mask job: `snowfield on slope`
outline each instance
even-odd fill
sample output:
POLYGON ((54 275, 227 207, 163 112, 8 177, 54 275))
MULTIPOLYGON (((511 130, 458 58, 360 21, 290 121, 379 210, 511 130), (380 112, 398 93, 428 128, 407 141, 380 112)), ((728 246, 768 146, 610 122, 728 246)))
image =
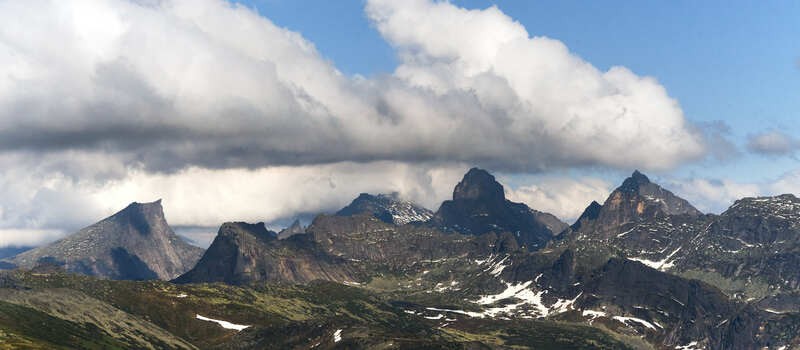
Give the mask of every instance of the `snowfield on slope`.
POLYGON ((239 331, 250 327, 252 326, 246 325, 239 325, 226 321, 213 319, 196 314, 196 319, 202 320, 205 321, 214 322, 218 324, 222 327, 226 329, 231 329, 239 331))

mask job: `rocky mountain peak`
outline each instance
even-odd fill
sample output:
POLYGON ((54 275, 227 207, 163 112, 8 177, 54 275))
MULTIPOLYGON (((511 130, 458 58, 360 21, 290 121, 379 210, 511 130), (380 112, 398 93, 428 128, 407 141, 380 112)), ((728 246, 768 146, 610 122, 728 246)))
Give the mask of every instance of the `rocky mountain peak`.
POLYGON ((499 233, 506 232, 513 233, 519 244, 533 250, 540 248, 556 234, 560 233, 567 226, 553 215, 534 210, 522 203, 516 203, 505 199, 503 186, 490 174, 486 171, 478 168, 471 168, 455 187, 453 199, 443 202, 439 209, 430 222, 446 231, 454 231, 467 234, 479 235, 491 232, 499 233))
POLYGON ((505 200, 504 189, 502 185, 496 181, 494 176, 482 169, 476 168, 471 168, 465 175, 455 188, 453 195, 454 200, 467 199, 497 201, 501 201, 505 200))
POLYGON ((370 214, 387 223, 402 225, 412 222, 423 222, 427 221, 433 216, 433 212, 412 202, 402 199, 396 191, 388 194, 382 194, 374 195, 366 193, 362 193, 347 206, 338 211, 335 216, 349 216, 366 213, 370 214))
POLYGON ((299 219, 296 219, 290 226, 280 231, 276 236, 280 239, 285 239, 294 235, 299 234, 305 233, 306 228, 300 223, 299 219))
MULTIPOLYGON (((152 233, 153 226, 167 225, 161 201, 160 199, 156 201, 148 203, 142 203, 134 202, 130 204, 125 208, 112 216, 106 220, 115 220, 128 223, 134 228, 137 233, 144 235, 148 235, 152 233)), ((163 233, 163 229, 156 232, 163 233)))
POLYGON ((703 214, 687 201, 679 197, 655 183, 651 182, 649 178, 637 170, 630 177, 626 178, 620 186, 612 192, 602 205, 595 202, 590 205, 572 227, 573 230, 579 230, 583 232, 596 232, 601 236, 616 234, 621 227, 645 220, 667 217, 673 215, 681 215, 698 216, 703 214))
POLYGON ((115 279, 171 279, 191 268, 203 253, 203 249, 189 244, 176 235, 167 223, 161 200, 148 203, 132 203, 122 210, 109 217, 83 229, 56 242, 21 253, 9 260, 16 265, 25 268, 32 268, 44 261, 55 263, 64 267, 66 271, 115 279))
POLYGON ((639 190, 641 186, 647 185, 651 183, 648 177, 637 170, 635 170, 630 177, 626 178, 618 189, 618 190, 623 191, 635 192, 639 190))
POLYGON ((592 201, 583 212, 576 221, 571 227, 574 230, 580 230, 581 226, 598 218, 602 209, 602 205, 596 201, 592 201))
POLYGON ((217 235, 238 235, 244 232, 248 233, 258 238, 267 239, 276 238, 277 234, 274 232, 267 229, 264 222, 253 223, 253 224, 245 222, 227 222, 223 223, 217 235))

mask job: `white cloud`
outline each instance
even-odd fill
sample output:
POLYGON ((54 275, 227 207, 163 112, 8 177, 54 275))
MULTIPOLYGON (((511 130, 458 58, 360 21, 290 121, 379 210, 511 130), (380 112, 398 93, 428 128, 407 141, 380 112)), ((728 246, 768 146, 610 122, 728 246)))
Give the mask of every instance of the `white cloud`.
MULTIPOLYGON (((401 63, 394 74, 411 85, 430 89, 440 97, 469 91, 476 97, 478 109, 493 111, 484 121, 479 114, 469 120, 468 128, 480 128, 481 134, 473 141, 488 149, 497 148, 502 157, 516 159, 524 168, 547 164, 598 164, 629 168, 666 169, 703 154, 706 148, 699 135, 689 130, 679 105, 653 77, 639 77, 624 67, 613 67, 607 71, 601 71, 574 54, 560 41, 544 37, 531 37, 523 26, 494 7, 483 10, 466 10, 448 2, 371 0, 367 4, 367 13, 383 36, 400 51, 401 63), (490 140, 487 145, 482 144, 480 140, 490 140)), ((456 129, 460 126, 457 119, 451 123, 456 129)))
POLYGON ((793 194, 800 197, 800 169, 782 174, 774 179, 758 182, 741 182, 724 179, 706 179, 698 178, 673 180, 668 183, 670 188, 678 195, 688 200, 702 211, 710 213, 720 213, 724 211, 737 200, 745 197, 768 196, 775 196, 783 194, 793 194))
MULTIPOLYGON (((679 106, 654 78, 638 76, 622 66, 603 72, 575 55, 559 40, 530 36, 524 27, 497 9, 465 10, 446 2, 410 1, 368 1, 365 10, 383 36, 398 50, 401 62, 395 73, 375 78, 344 76, 299 34, 280 27, 248 8, 220 0, 124 1, 31 0, 0 2, 0 182, 0 230, 72 230, 91 223, 129 203, 163 198, 169 221, 177 225, 215 225, 228 220, 268 220, 295 213, 332 209, 361 191, 380 192, 395 190, 436 209, 469 164, 512 173, 585 166, 667 169, 706 154, 705 141, 688 125, 679 106)), ((549 208, 544 199, 553 197, 552 212, 571 213, 568 200, 543 190, 530 188, 519 192, 539 207, 549 208)), ((590 196, 587 188, 569 196, 590 196)))
POLYGON ((446 2, 410 1, 368 1, 366 11, 382 34, 397 48, 402 60, 394 75, 373 79, 344 76, 299 34, 279 27, 245 7, 220 0, 168 0, 153 2, 106 0, 92 2, 34 0, 0 3, 0 114, 0 150, 52 151, 101 149, 128 164, 140 164, 151 170, 174 171, 193 166, 217 168, 315 164, 348 161, 447 161, 477 164, 496 169, 530 171, 561 167, 592 165, 665 169, 705 154, 702 137, 689 128, 677 103, 654 78, 638 76, 621 66, 603 72, 574 55, 559 40, 529 36, 526 29, 496 8, 468 11, 446 2))
POLYGON ((769 191, 765 191, 764 185, 756 183, 745 183, 728 180, 695 178, 689 179, 672 180, 668 183, 669 189, 679 196, 687 200, 697 208, 703 212, 708 213, 720 213, 727 209, 736 200, 745 197, 751 197, 769 193, 769 191))
POLYGON ((586 177, 582 178, 560 178, 551 177, 536 180, 536 185, 528 185, 515 188, 506 187, 507 196, 510 200, 524 203, 535 209, 553 214, 568 223, 574 222, 592 201, 603 203, 613 189, 612 185, 604 180, 586 177))
POLYGON ((793 137, 783 132, 772 130, 750 135, 748 137, 748 149, 752 152, 767 155, 785 155, 793 153, 800 147, 800 141, 793 137))
POLYGON ((25 229, 0 229, 0 247, 7 247, 11 246, 18 247, 26 247, 38 245, 42 243, 54 241, 64 235, 64 232, 60 230, 47 230, 25 229))

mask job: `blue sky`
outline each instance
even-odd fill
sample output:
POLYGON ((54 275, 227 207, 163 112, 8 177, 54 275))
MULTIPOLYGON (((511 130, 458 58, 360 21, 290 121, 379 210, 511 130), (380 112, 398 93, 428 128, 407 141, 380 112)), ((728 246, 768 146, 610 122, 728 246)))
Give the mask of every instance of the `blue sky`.
MULTIPOLYGON (((767 181, 797 167, 797 159, 790 157, 766 157, 748 154, 745 149, 747 136, 768 129, 781 130, 792 135, 800 134, 796 121, 800 119, 800 24, 800 3, 791 1, 677 1, 663 2, 617 1, 592 2, 582 1, 495 1, 469 0, 451 2, 463 7, 480 9, 494 5, 525 26, 531 35, 551 37, 562 41, 575 53, 602 70, 620 64, 639 74, 656 77, 680 103, 687 118, 692 121, 710 123, 721 121, 730 127, 730 139, 742 152, 734 160, 705 162, 683 166, 673 171, 673 175, 722 177, 745 181, 767 181)), ((322 54, 347 74, 373 75, 391 73, 396 65, 395 53, 370 23, 363 11, 363 2, 358 0, 316 1, 253 0, 241 2, 257 9, 277 24, 300 33, 314 43, 322 54)))

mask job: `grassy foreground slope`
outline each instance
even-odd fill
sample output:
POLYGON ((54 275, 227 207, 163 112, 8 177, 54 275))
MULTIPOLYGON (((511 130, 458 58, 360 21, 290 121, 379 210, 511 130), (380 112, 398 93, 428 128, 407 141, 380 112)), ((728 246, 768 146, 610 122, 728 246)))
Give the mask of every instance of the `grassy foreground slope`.
POLYGON ((495 320, 461 317, 456 320, 443 317, 432 319, 411 313, 402 307, 403 303, 365 289, 327 282, 315 282, 305 286, 268 284, 252 287, 237 287, 220 284, 177 285, 159 281, 138 282, 105 280, 57 272, 41 274, 11 270, 0 275, 0 348, 83 349, 151 348, 156 349, 303 349, 362 348, 453 349, 534 348, 541 349, 623 349, 628 347, 598 329, 574 324, 526 320, 495 320), (197 315, 249 327, 241 331, 226 329, 216 323, 197 319, 197 315))

